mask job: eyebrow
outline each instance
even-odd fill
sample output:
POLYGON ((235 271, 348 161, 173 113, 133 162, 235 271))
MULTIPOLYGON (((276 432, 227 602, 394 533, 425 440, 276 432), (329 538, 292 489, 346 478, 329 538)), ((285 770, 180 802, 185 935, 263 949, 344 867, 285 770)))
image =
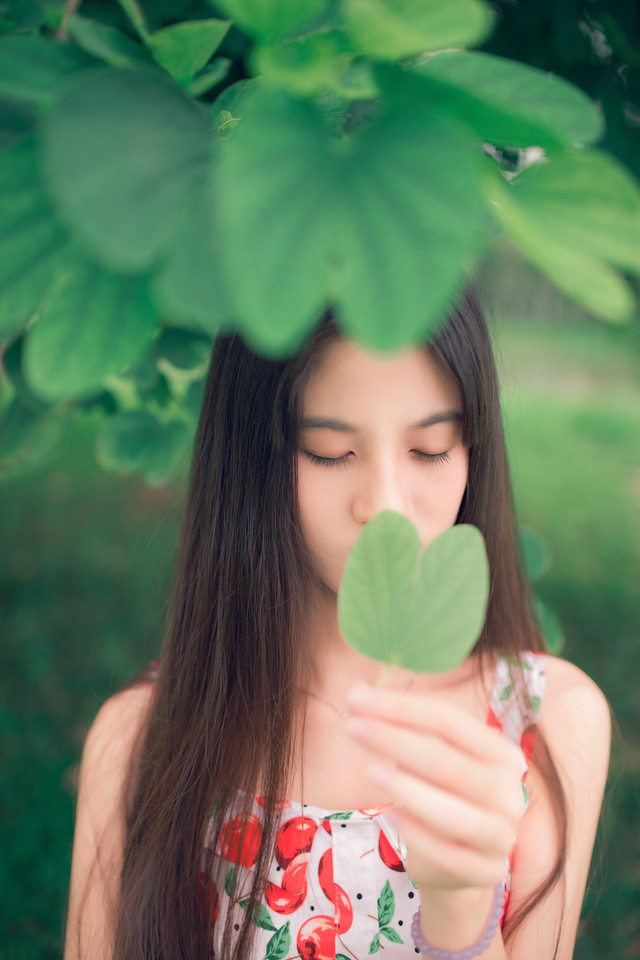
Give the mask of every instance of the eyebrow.
MULTIPOLYGON (((321 417, 304 417, 301 424, 303 429, 327 429, 344 433, 352 433, 357 434, 361 432, 359 428, 339 420, 321 417)), ((449 410, 435 413, 407 427, 407 431, 426 428, 441 422, 463 422, 462 412, 458 410, 449 410)))

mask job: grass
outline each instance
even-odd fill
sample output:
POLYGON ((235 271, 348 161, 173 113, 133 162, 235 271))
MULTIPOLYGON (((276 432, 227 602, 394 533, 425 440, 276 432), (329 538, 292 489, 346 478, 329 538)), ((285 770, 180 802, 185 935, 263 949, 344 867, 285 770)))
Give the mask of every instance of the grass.
MULTIPOLYGON (((181 507, 179 488, 149 489, 136 479, 104 475, 95 464, 91 445, 95 423, 87 420, 76 432, 67 451, 44 472, 5 484, 0 516, 3 551, 0 560, 3 641, 0 647, 0 727, 4 773, 0 786, 0 928, 4 931, 0 954, 10 960, 57 960, 61 954, 63 916, 69 877, 77 765, 85 732, 100 703, 128 675, 157 653, 181 507)), ((585 669, 604 689, 621 727, 604 834, 597 856, 606 855, 599 882, 586 900, 592 916, 585 922, 575 954, 577 960, 622 960, 640 953, 639 813, 640 757, 640 717, 635 677, 639 642, 637 588, 640 559, 640 380, 632 333, 585 321, 564 326, 512 320, 497 327, 496 340, 503 385, 502 395, 516 500, 521 521, 544 537, 553 553, 553 567, 537 585, 538 594, 560 615, 566 636, 564 655, 585 669)))

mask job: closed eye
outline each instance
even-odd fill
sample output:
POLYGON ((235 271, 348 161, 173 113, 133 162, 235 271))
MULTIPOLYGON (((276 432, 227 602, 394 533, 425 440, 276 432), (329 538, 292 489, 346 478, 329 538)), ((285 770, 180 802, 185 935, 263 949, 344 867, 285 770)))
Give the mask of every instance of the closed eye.
MULTIPOLYGON (((314 454, 309 451, 304 450, 303 452, 312 462, 329 467, 336 466, 340 464, 346 464, 351 456, 350 452, 338 458, 332 458, 322 457, 314 454)), ((430 454, 415 450, 412 452, 418 460, 431 463, 438 462, 446 462, 450 459, 447 451, 437 454, 430 454)))

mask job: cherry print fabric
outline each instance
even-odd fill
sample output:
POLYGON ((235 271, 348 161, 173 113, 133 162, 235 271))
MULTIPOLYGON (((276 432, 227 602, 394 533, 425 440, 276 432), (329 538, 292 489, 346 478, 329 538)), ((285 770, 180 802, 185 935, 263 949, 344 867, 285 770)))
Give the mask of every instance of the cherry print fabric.
MULTIPOLYGON (((419 953, 413 945, 410 929, 413 916, 419 905, 419 894, 404 867, 406 848, 387 814, 389 806, 361 810, 333 811, 298 802, 283 801, 280 823, 264 896, 253 921, 257 928, 253 955, 259 960, 364 960, 379 952, 385 960, 407 960, 419 953)), ((237 928, 243 922, 251 870, 256 860, 261 837, 262 798, 241 794, 243 810, 224 825, 216 853, 228 862, 223 891, 216 889, 212 878, 200 873, 202 902, 217 922, 214 928, 214 948, 217 956, 226 911, 232 910, 237 928)), ((516 657, 499 659, 486 722, 521 748, 524 805, 529 803, 524 782, 535 740, 535 725, 526 726, 521 717, 516 697, 520 674, 516 657)), ((528 652, 519 657, 530 706, 537 722, 544 691, 546 657, 528 652)), ((506 887, 502 923, 509 898, 512 855, 505 862, 506 887)))

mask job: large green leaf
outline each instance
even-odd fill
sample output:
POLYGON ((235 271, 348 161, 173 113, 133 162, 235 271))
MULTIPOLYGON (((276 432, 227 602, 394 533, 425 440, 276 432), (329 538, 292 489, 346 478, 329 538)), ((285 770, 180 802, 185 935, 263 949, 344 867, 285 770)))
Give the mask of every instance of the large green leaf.
POLYGON ((154 290, 162 313, 185 323, 193 322, 213 336, 234 318, 235 312, 232 307, 229 292, 229 282, 224 269, 222 251, 224 240, 217 214, 217 208, 211 192, 210 177, 195 189, 190 203, 181 215, 173 248, 154 283, 154 290))
POLYGON ((234 285, 231 295, 238 308, 240 326, 249 343, 267 354, 285 353, 294 349, 323 308, 328 256, 335 229, 335 158, 332 152, 332 141, 319 112, 312 104, 291 100, 279 94, 261 92, 254 101, 253 108, 219 150, 217 194, 227 246, 225 253, 229 266, 229 276, 234 285))
POLYGON ((37 394, 52 401, 95 393, 108 375, 121 372, 126 366, 139 358, 154 336, 158 323, 157 314, 151 303, 146 280, 107 273, 99 267, 79 258, 68 267, 68 274, 55 288, 27 336, 24 353, 24 372, 28 385, 37 394))
POLYGON ((467 46, 480 43, 490 32, 492 17, 490 7, 480 0, 343 0, 345 26, 357 51, 371 58, 385 60, 399 60, 428 50, 432 51, 457 46, 467 46))
POLYGON ((484 237, 481 229, 485 215, 480 192, 480 157, 466 134, 435 115, 399 108, 342 142, 330 133, 317 107, 264 91, 220 154, 218 198, 228 247, 226 251, 241 328, 259 349, 274 353, 291 351, 298 344, 328 298, 337 303, 342 325, 348 332, 383 350, 418 341, 432 331, 455 296, 484 237))
POLYGON ((338 268, 333 277, 341 324, 350 334, 380 349, 392 349, 419 341, 433 331, 456 296, 475 255, 486 238, 482 230, 485 215, 481 201, 479 156, 465 133, 435 115, 405 107, 389 113, 378 123, 369 125, 355 133, 352 150, 344 154, 336 187, 339 197, 339 228, 333 242, 338 268))
POLYGON ((67 230, 62 227, 54 213, 51 203, 43 190, 32 136, 25 136, 6 151, 0 154, 0 341, 7 339, 20 329, 43 301, 70 257, 71 247, 67 230))
POLYGON ((143 472, 146 482, 152 486, 160 486, 171 480, 187 461, 192 441, 192 430, 186 421, 175 419, 162 423, 148 411, 136 410, 117 414, 106 419, 102 425, 96 439, 96 459, 103 468, 119 473, 143 472))
POLYGON ((82 50, 76 47, 57 43, 40 35, 11 35, 0 38, 0 94, 9 98, 36 104, 44 108, 54 102, 63 86, 72 74, 89 66, 95 61, 82 50))
POLYGON ((67 30, 77 44, 93 56, 119 68, 134 66, 141 62, 148 63, 152 60, 145 46, 137 42, 116 28, 85 17, 75 13, 67 22, 67 30))
POLYGON ((496 174, 486 178, 487 196, 493 209, 504 226, 509 238, 522 255, 546 274, 559 289, 596 316, 614 323, 625 322, 632 316, 634 308, 633 292, 628 284, 616 271, 594 256, 566 245, 556 239, 554 225, 539 222, 534 211, 520 203, 513 184, 509 185, 496 174))
POLYGON ((480 635, 485 617, 489 586, 488 563, 482 535, 478 529, 469 525, 456 525, 437 536, 419 556, 420 540, 416 527, 403 515, 385 509, 364 526, 347 558, 338 593, 338 620, 341 633, 348 644, 367 657, 421 672, 436 673, 451 670, 467 656, 480 635))
POLYGON ((528 65, 483 52, 447 51, 427 58, 424 62, 412 65, 408 72, 429 81, 424 88, 424 98, 469 123, 483 141, 510 147, 524 147, 532 145, 551 147, 561 143, 592 143, 603 134, 603 118, 587 95, 563 79, 528 65))
POLYGON ((75 233, 103 263, 116 270, 137 271, 144 269, 171 243, 184 205, 208 163, 212 140, 205 112, 160 75, 144 69, 131 71, 100 68, 82 75, 81 79, 69 86, 44 123, 44 157, 49 186, 60 211, 75 233))
POLYGON ((152 34, 147 42, 157 61, 180 83, 187 85, 209 60, 228 31, 231 21, 214 19, 181 22, 165 27, 152 34))
POLYGON ((322 15, 327 5, 327 0, 216 0, 216 7, 223 11, 247 31, 267 40, 272 40, 292 33, 310 21, 314 20, 322 15))
POLYGON ((532 220, 553 235, 556 240, 570 248, 604 259, 626 270, 640 273, 640 191, 637 183, 627 169, 605 152, 584 149, 554 154, 548 162, 535 164, 524 170, 513 182, 514 195, 532 220))

